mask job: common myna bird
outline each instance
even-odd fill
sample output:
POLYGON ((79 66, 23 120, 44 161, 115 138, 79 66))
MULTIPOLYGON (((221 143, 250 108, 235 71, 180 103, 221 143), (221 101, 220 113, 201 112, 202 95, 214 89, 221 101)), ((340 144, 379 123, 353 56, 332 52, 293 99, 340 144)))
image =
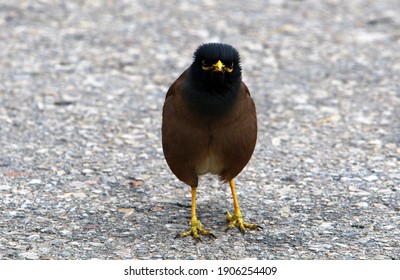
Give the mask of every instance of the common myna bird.
POLYGON ((190 67, 180 75, 178 79, 171 85, 167 93, 163 109, 162 130, 162 143, 165 158, 171 170, 177 178, 190 186, 192 195, 192 203, 191 226, 189 230, 178 234, 177 237, 192 235, 196 240, 200 240, 200 234, 211 237, 215 235, 204 229, 196 214, 196 192, 199 176, 208 173, 218 175, 221 180, 229 183, 233 197, 234 207, 234 214, 226 213, 229 224, 228 229, 238 226, 242 233, 248 229, 259 229, 258 225, 247 223, 243 220, 236 193, 234 179, 242 170, 250 159, 255 147, 257 135, 257 122, 255 106, 247 87, 242 81, 240 59, 238 51, 230 45, 218 43, 207 43, 199 46, 194 54, 194 60, 190 67))

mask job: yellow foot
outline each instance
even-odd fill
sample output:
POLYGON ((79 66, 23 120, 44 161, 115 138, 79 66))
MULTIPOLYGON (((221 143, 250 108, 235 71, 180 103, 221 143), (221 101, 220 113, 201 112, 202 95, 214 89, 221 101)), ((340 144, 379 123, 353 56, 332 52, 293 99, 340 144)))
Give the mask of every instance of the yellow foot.
POLYGON ((191 235, 198 241, 201 241, 200 234, 207 236, 211 238, 215 238, 215 235, 204 229, 203 230, 202 223, 197 219, 191 221, 191 228, 187 231, 182 232, 178 234, 175 238, 181 237, 185 237, 191 235))
POLYGON ((244 221, 240 212, 238 213, 234 213, 233 215, 228 212, 227 212, 226 216, 229 222, 230 222, 226 231, 233 228, 237 225, 242 233, 244 234, 247 228, 253 230, 257 230, 262 229, 261 227, 255 224, 251 224, 244 222, 244 221))

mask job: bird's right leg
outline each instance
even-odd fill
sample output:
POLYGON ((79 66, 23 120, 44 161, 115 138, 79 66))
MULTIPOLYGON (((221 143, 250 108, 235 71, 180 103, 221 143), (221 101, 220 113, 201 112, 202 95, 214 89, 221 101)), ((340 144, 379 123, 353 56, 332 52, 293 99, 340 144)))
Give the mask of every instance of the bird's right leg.
POLYGON ((197 219, 196 210, 196 192, 197 188, 195 187, 191 187, 192 197, 192 204, 191 211, 192 209, 191 220, 191 228, 188 230, 180 233, 175 237, 183 237, 191 235, 198 241, 201 241, 200 234, 210 237, 215 238, 215 236, 211 233, 203 228, 202 223, 197 219))

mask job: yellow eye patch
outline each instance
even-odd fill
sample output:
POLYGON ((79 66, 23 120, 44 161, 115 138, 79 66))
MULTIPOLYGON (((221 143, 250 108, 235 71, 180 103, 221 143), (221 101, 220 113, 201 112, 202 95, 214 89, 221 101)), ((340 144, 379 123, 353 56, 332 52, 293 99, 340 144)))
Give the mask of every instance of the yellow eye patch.
POLYGON ((232 62, 230 67, 226 67, 226 71, 230 73, 233 71, 234 67, 234 63, 232 62))
POLYGON ((202 69, 205 71, 207 71, 211 69, 212 65, 210 66, 209 67, 205 60, 203 60, 202 63, 202 69))

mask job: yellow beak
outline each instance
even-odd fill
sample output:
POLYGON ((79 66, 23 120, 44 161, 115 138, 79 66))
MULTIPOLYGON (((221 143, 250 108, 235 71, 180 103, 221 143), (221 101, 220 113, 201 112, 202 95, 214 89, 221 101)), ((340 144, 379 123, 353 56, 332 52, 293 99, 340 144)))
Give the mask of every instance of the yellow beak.
POLYGON ((219 60, 214 64, 212 66, 212 71, 215 72, 222 72, 224 73, 226 69, 225 65, 219 60))

